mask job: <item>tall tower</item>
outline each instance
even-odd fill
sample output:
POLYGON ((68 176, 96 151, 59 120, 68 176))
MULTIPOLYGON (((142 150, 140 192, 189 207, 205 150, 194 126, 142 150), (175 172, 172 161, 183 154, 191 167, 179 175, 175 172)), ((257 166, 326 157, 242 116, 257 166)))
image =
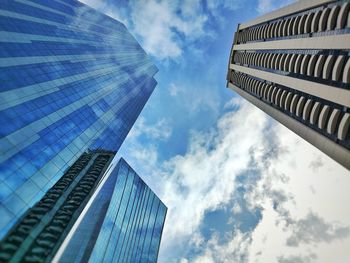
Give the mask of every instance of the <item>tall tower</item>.
POLYGON ((147 262, 156 262, 167 208, 126 162, 122 158, 115 166, 111 163, 115 153, 102 150, 96 150, 83 153, 41 200, 25 213, 0 243, 0 262, 7 262, 147 262))
POLYGON ((14 224, 24 213, 41 199, 50 188, 54 186, 64 173, 82 153, 90 149, 102 148, 116 153, 152 92, 157 82, 153 77, 157 70, 144 51, 123 24, 75 0, 30 0, 20 1, 4 0, 0 4, 0 165, 0 240, 4 237, 14 224))
POLYGON ((121 158, 115 167, 103 183, 101 188, 96 191, 96 195, 92 198, 91 203, 86 209, 81 216, 81 220, 76 224, 69 239, 61 246, 56 255, 53 261, 66 262, 149 262, 157 262, 158 253, 165 219, 167 212, 167 208, 148 186, 143 181, 135 171, 121 158))
POLYGON ((235 34, 229 62, 227 78, 227 86, 287 127, 350 170, 350 56, 350 1, 308 0, 310 1, 300 1, 245 23, 239 25, 235 34))

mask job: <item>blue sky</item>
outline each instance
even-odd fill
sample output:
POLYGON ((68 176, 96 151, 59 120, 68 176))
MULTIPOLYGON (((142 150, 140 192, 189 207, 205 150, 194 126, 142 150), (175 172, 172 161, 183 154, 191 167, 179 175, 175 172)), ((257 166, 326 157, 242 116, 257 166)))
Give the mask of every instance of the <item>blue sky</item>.
POLYGON ((159 258, 159 262, 277 262, 281 263, 320 262, 350 262, 350 207, 342 205, 350 198, 350 179, 349 172, 278 123, 225 87, 228 58, 234 32, 239 22, 243 22, 291 2, 278 0, 182 0, 133 0, 127 1, 105 0, 83 0, 88 4, 123 22, 137 39, 151 57, 159 69, 157 76, 158 85, 122 147, 120 153, 161 198, 169 208, 159 258))

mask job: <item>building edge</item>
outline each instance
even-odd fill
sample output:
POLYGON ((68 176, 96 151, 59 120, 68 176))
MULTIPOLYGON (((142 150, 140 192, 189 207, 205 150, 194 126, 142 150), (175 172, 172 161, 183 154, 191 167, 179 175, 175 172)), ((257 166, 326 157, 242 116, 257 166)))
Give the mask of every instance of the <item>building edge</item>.
POLYGON ((237 93, 241 96, 273 118, 305 140, 320 150, 340 164, 346 168, 350 170, 350 153, 348 150, 306 126, 283 113, 275 109, 269 105, 263 102, 239 88, 232 83, 228 83, 228 87, 237 93))

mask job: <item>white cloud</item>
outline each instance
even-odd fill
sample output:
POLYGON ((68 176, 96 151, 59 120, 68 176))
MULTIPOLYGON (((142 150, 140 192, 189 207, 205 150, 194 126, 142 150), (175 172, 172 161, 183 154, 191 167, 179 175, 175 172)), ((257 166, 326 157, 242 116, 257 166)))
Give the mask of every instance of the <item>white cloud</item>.
POLYGON ((268 168, 262 170, 263 175, 258 185, 248 199, 252 206, 257 205, 264 207, 262 219, 251 235, 252 240, 248 262, 275 262, 279 260, 285 262, 295 262, 299 259, 303 262, 314 262, 310 254, 317 258, 317 262, 345 262, 344 258, 350 258, 350 253, 346 248, 350 246, 349 230, 350 214, 350 209, 343 205, 344 200, 348 200, 350 195, 347 189, 350 185, 349 172, 312 146, 281 125, 274 125, 275 134, 277 134, 282 148, 287 149, 277 158, 272 158, 268 168), (315 169, 309 165, 316 157, 322 159, 322 167, 315 169), (270 250, 271 246, 275 249, 270 250))
POLYGON ((214 235, 208 242, 202 255, 200 255, 192 261, 196 263, 207 262, 221 262, 225 263, 236 262, 243 262, 246 260, 249 253, 249 249, 251 241, 249 234, 244 234, 239 231, 235 231, 237 232, 232 233, 232 237, 230 241, 224 244, 219 244, 218 237, 214 235))
POLYGON ((204 37, 213 37, 213 31, 207 28, 209 14, 213 15, 216 19, 221 20, 220 13, 220 8, 223 7, 232 10, 237 6, 237 0, 228 0, 218 3, 214 1, 208 0, 208 8, 204 11, 202 1, 198 0, 175 0, 171 1, 165 0, 131 0, 124 8, 115 8, 112 4, 107 4, 102 0, 79 0, 82 2, 91 6, 124 23, 132 33, 140 39, 142 47, 150 54, 161 60, 171 59, 176 60, 180 59, 185 49, 190 48, 194 54, 200 52, 193 47, 194 43, 204 37))
POLYGON ((314 159, 310 162, 309 167, 313 169, 316 172, 322 167, 324 166, 324 163, 322 159, 321 155, 316 155, 316 154, 314 155, 315 159, 314 159))
MULTIPOLYGON (((207 260, 214 262, 314 262, 317 258, 317 262, 347 262, 350 257, 350 253, 347 249, 350 245, 349 225, 350 219, 350 209, 344 205, 344 201, 350 198, 349 190, 350 180, 349 172, 309 144, 282 126, 273 122, 268 137, 264 136, 263 126, 250 125, 250 129, 256 129, 258 139, 245 134, 244 137, 253 138, 250 145, 253 150, 246 154, 251 155, 261 173, 261 178, 254 186, 251 192, 246 193, 244 197, 249 203, 251 208, 262 207, 262 219, 253 231, 245 233, 243 238, 240 232, 234 232, 231 239, 225 243, 219 243, 215 236, 208 242, 201 245, 203 252, 194 258, 194 262, 201 262, 207 260), (310 164, 315 160, 322 159, 322 166, 315 170, 310 164), (263 140, 276 135, 275 142, 269 142, 264 144, 263 140), (279 148, 276 155, 273 151, 275 147, 279 148), (316 190, 310 190, 310 186, 316 190)), ((243 134, 248 130, 243 115, 250 120, 250 114, 256 114, 257 109, 251 109, 245 112, 241 109, 230 117, 239 118, 240 125, 227 127, 243 134)), ((235 142, 227 141, 232 147, 242 148, 237 138, 235 142)), ((234 180, 237 174, 233 169, 230 179, 234 180)), ((240 163, 238 159, 232 159, 232 166, 240 163)), ((236 204, 232 204, 233 212, 237 209, 236 204)), ((213 177, 220 177, 221 181, 221 175, 217 174, 213 177)), ((259 116, 263 120, 266 116, 259 116)), ((222 202, 226 202, 223 197, 222 202)), ((240 153, 244 154, 244 150, 240 153)))
MULTIPOLYGON (((138 145, 136 158, 143 159, 145 164, 139 166, 143 174, 148 174, 145 180, 156 192, 169 208, 160 251, 160 262, 192 261, 197 262, 232 262, 233 257, 238 262, 289 262, 300 259, 306 261, 315 257, 321 262, 326 262, 334 258, 338 262, 350 255, 347 249, 350 245, 348 230, 350 219, 350 210, 342 204, 349 196, 350 177, 348 171, 288 130, 275 122, 271 122, 268 117, 255 107, 240 99, 234 99, 226 106, 237 110, 227 113, 218 120, 217 126, 207 133, 197 132, 192 134, 187 152, 183 155, 178 155, 161 164, 158 159, 156 144, 150 146, 138 144, 136 136, 133 142, 138 145), (209 241, 205 241, 200 232, 203 218, 206 212, 222 208, 230 203, 236 188, 235 178, 251 168, 258 169, 261 173, 261 177, 257 177, 247 182, 249 191, 243 197, 250 209, 262 208, 262 219, 253 231, 244 233, 233 229, 229 241, 225 243, 219 242, 219 237, 214 235, 209 241), (195 258, 185 258, 190 248, 201 251, 195 258), (309 165, 320 157, 323 164, 317 171, 309 165), (309 227, 309 231, 303 231, 304 226, 309 227), (309 220, 314 217, 314 224, 309 220), (303 244, 298 246, 290 244, 303 244)), ((234 213, 240 211, 240 207, 233 203, 231 205, 232 215, 231 222, 235 222, 234 213)))
POLYGON ((292 256, 286 257, 282 256, 278 258, 278 262, 281 263, 308 263, 315 262, 315 261, 317 258, 318 257, 314 254, 308 254, 310 255, 302 256, 298 255, 296 256, 292 256))
POLYGON ((239 204, 235 203, 232 208, 232 212, 233 214, 237 214, 243 211, 242 210, 242 209, 239 204))
POLYGON ((159 2, 153 0, 149 2, 141 1, 133 2, 133 6, 131 15, 134 26, 134 30, 143 40, 142 46, 150 53, 155 55, 160 58, 175 57, 180 56, 182 52, 177 34, 171 28, 176 28, 175 24, 176 24, 175 20, 179 20, 175 14, 175 6, 168 2, 163 1, 159 2))
POLYGON ((199 1, 195 0, 187 0, 183 2, 178 0, 173 1, 159 0, 135 0, 130 2, 130 23, 132 32, 141 37, 142 45, 145 50, 159 59, 178 58, 182 55, 184 49, 191 41, 207 35, 204 28, 207 20, 207 15, 203 13, 199 1))
MULTIPOLYGON (((164 234, 170 236, 172 240, 182 236, 192 235, 200 223, 204 213, 206 210, 215 209, 221 205, 229 201, 232 192, 234 188, 234 184, 233 180, 234 176, 247 166, 249 159, 249 151, 251 146, 260 141, 258 134, 262 131, 266 122, 264 117, 258 112, 250 113, 251 109, 248 104, 244 104, 238 112, 230 112, 221 118, 218 123, 218 128, 208 133, 195 133, 190 139, 191 143, 187 152, 184 156, 176 156, 166 163, 166 172, 168 173, 165 180, 164 201, 169 205, 169 227, 164 234), (241 136, 243 130, 246 136, 241 136), (241 127, 238 129, 231 129, 234 127, 241 127), (233 163, 229 160, 237 160, 233 163)), ((175 244, 167 244, 172 246, 175 244)))
POLYGON ((344 227, 340 226, 336 223, 331 223, 325 222, 325 220, 314 213, 310 212, 306 217, 295 222, 292 226, 292 235, 288 238, 286 242, 288 246, 297 247, 301 244, 306 244, 324 242, 330 243, 336 239, 343 239, 348 237, 350 233, 350 227, 344 227))
POLYGON ((178 95, 179 93, 183 91, 183 89, 177 85, 176 85, 173 83, 172 82, 169 86, 169 91, 171 96, 173 96, 173 97, 178 95))
POLYGON ((171 127, 169 123, 170 122, 165 119, 161 119, 156 122, 157 123, 151 124, 146 123, 146 121, 144 117, 139 117, 132 130, 130 131, 129 136, 130 138, 137 137, 141 135, 147 136, 148 138, 149 139, 164 140, 168 139, 171 135, 172 131, 171 127))
POLYGON ((135 123, 128 135, 126 140, 123 144, 118 153, 119 157, 123 157, 128 163, 132 164, 133 169, 148 183, 151 177, 152 183, 152 190, 157 194, 159 194, 162 188, 162 180, 159 165, 158 146, 159 142, 167 140, 172 134, 172 130, 169 121, 165 119, 162 119, 154 123, 148 122, 141 116, 140 116, 135 123), (140 141, 140 137, 146 137, 147 144, 140 141), (152 177, 158 177, 156 180, 152 177))
POLYGON ((225 109, 234 109, 236 106, 240 106, 242 102, 241 98, 237 97, 235 97, 225 103, 224 108, 225 109))
MULTIPOLYGON (((215 210, 229 201, 234 188, 234 177, 247 167, 250 158, 249 154, 251 147, 262 143, 261 135, 267 124, 266 118, 261 112, 254 110, 252 106, 239 100, 234 100, 233 105, 238 108, 238 112, 229 112, 218 121, 217 127, 206 133, 197 132, 192 134, 189 147, 185 155, 178 155, 162 164, 152 160, 154 167, 143 170, 148 166, 136 165, 142 168, 142 175, 150 171, 151 176, 144 179, 157 192, 168 207, 167 221, 163 234, 160 261, 166 261, 176 256, 178 246, 183 248, 185 243, 192 244, 195 248, 204 242, 198 237, 200 224, 206 211, 215 210)), ((139 148, 150 149, 145 144, 139 148)), ((127 158, 128 162, 133 166, 133 161, 127 158)), ((129 150, 129 155, 132 155, 133 149, 129 150)), ((152 152, 148 155, 154 156, 152 152)))

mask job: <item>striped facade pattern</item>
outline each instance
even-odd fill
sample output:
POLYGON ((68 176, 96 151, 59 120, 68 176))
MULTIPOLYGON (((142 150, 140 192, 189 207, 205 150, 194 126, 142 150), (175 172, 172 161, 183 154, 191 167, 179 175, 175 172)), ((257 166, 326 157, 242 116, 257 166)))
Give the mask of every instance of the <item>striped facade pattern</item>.
POLYGON ((331 3, 335 1, 329 1, 331 4, 322 5, 287 16, 283 18, 279 18, 265 23, 250 27, 240 32, 237 39, 237 43, 240 44, 255 41, 269 40, 277 38, 286 38, 297 37, 304 34, 317 34, 322 35, 332 33, 329 31, 334 31, 339 32, 339 30, 345 30, 350 27, 350 20, 349 15, 350 7, 350 3, 346 1, 338 3, 331 3))
POLYGON ((56 183, 70 165, 86 150, 103 148, 112 151, 117 151, 155 87, 156 82, 153 77, 157 70, 141 47, 121 23, 88 7, 75 0, 2 0, 0 5, 0 119, 2 124, 0 128, 0 236, 1 239, 21 215, 43 197, 46 192, 56 183))
POLYGON ((347 88, 350 83, 350 61, 348 52, 344 51, 334 52, 318 50, 296 50, 291 52, 284 51, 252 52, 253 51, 244 52, 240 51, 236 52, 233 60, 234 64, 243 65, 267 71, 274 72, 281 74, 288 72, 292 77, 303 78, 311 81, 323 83, 328 83, 334 86, 347 88))
POLYGON ((156 262, 157 260, 160 242, 167 210, 165 205, 161 201, 126 162, 121 158, 118 163, 102 186, 94 197, 92 202, 69 241, 66 245, 62 246, 61 251, 59 251, 56 259, 62 262, 156 262))
POLYGON ((268 113, 274 113, 275 118, 283 124, 300 135, 350 170, 350 5, 349 1, 323 1, 308 1, 296 3, 239 26, 235 35, 230 58, 227 78, 229 87, 236 91, 240 89, 239 93, 253 103, 268 113), (309 140, 316 133, 316 139, 309 140))
POLYGON ((0 262, 46 262, 51 261, 57 250, 62 242, 66 237, 76 219, 80 214, 85 205, 97 187, 116 153, 103 151, 99 151, 83 153, 79 158, 47 193, 43 198, 30 209, 25 214, 14 226, 0 243, 0 262))

